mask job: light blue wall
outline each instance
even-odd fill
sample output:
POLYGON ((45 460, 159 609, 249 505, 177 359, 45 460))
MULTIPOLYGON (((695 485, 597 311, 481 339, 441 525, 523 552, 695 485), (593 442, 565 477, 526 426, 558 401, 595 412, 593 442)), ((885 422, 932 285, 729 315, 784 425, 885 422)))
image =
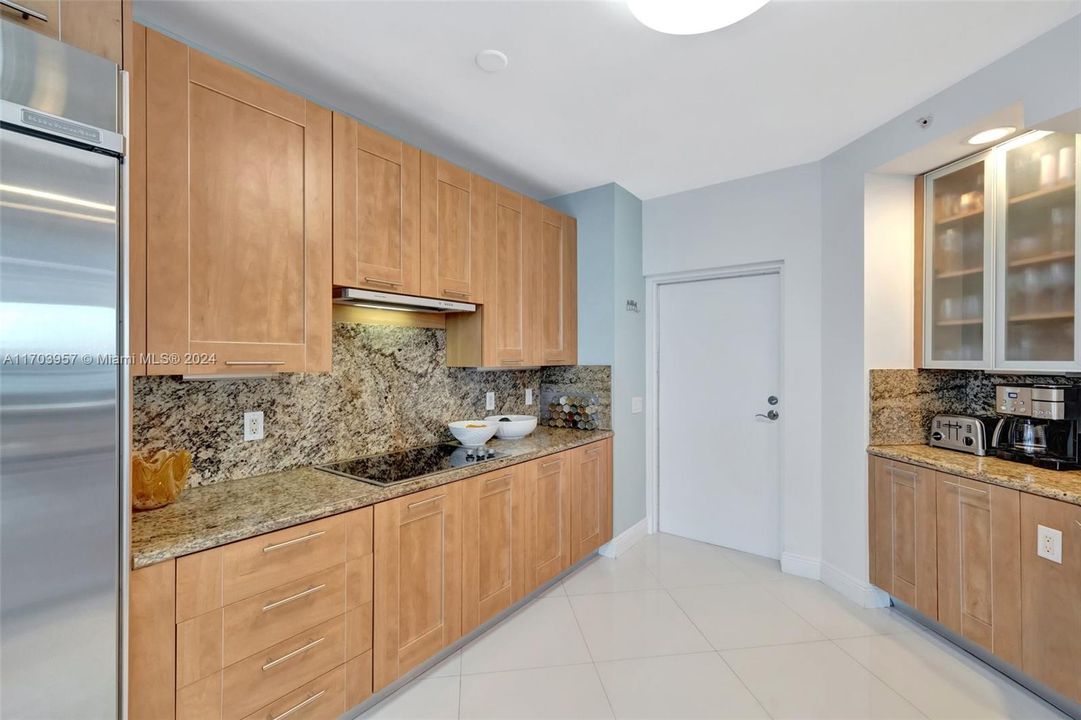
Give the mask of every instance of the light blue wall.
POLYGON ((545 203, 578 219, 578 285, 579 363, 611 365, 612 371, 612 420, 615 433, 614 454, 613 529, 617 535, 645 517, 645 414, 631 414, 631 398, 645 396, 645 329, 644 313, 627 312, 627 299, 636 300, 641 309, 644 304, 644 278, 642 272, 642 202, 622 187, 610 184, 549 200, 545 203))

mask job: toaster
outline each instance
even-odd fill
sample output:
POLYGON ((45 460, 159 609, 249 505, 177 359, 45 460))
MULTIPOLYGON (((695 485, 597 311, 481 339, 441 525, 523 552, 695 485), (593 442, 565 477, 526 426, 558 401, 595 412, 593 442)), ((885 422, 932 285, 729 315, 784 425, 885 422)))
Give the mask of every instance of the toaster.
POLYGON ((933 447, 940 447, 969 453, 981 456, 993 454, 990 441, 997 418, 954 415, 936 415, 931 423, 929 444, 933 447))

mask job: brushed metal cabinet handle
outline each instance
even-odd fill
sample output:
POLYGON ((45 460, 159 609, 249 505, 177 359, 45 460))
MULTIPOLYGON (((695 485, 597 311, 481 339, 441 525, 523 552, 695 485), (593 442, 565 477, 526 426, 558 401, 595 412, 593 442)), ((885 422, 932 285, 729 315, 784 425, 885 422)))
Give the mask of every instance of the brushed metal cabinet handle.
POLYGON ((324 689, 310 696, 306 699, 282 713, 271 719, 273 720, 283 720, 316 700, 328 691, 324 689))
POLYGON ((417 507, 437 501, 446 497, 447 495, 443 494, 435 497, 420 501, 413 502, 407 505, 407 509, 411 510, 417 507))
POLYGON ((320 591, 326 587, 325 583, 318 586, 310 588, 294 595, 268 604, 263 607, 261 611, 265 612, 290 603, 308 596, 320 591))
POLYGON ((985 495, 990 494, 987 490, 969 487, 956 483, 944 480, 943 479, 943 484, 958 488, 958 489, 967 491, 973 493, 985 495))
POLYGON ((278 543, 265 546, 262 550, 265 553, 272 552, 293 545, 309 541, 320 536, 324 535, 326 531, 317 531, 301 537, 278 543))
POLYGON ((45 14, 26 7, 10 0, 0 0, 0 4, 22 15, 24 20, 32 17, 43 22, 48 22, 48 16, 45 14))
POLYGON ((446 295, 450 295, 462 297, 471 297, 472 293, 445 289, 441 292, 446 295))
POLYGON ((542 463, 539 466, 540 469, 545 469, 559 465, 563 462, 561 459, 554 460, 542 463))
POLYGON ((292 658, 309 650, 323 642, 326 638, 324 636, 305 645, 279 658, 269 661, 262 666, 262 670, 266 671, 292 658))
POLYGON ((392 287, 399 287, 403 285, 403 283, 365 276, 363 280, 367 283, 384 285, 392 287))

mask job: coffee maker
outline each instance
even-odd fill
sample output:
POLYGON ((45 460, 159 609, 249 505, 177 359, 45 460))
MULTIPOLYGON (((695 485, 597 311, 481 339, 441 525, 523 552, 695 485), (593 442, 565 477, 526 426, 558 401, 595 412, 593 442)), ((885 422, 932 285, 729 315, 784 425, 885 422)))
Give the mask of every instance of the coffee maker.
POLYGON ((1078 433, 1081 419, 1081 386, 1047 385, 1001 385, 996 388, 996 410, 1000 418, 993 433, 992 446, 1000 458, 1030 463, 1039 467, 1061 470, 1081 468, 1078 433))

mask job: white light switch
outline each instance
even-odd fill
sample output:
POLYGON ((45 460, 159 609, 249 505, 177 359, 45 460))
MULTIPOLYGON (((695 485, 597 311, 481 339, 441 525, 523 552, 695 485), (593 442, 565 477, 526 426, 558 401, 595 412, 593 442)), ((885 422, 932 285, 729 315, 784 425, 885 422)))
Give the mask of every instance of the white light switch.
POLYGON ((244 412, 244 440, 249 441, 260 440, 264 438, 264 419, 263 412, 259 411, 253 412, 244 412))
POLYGON ((525 405, 533 405, 533 390, 530 388, 525 388, 525 405))
POLYGON ((643 412, 643 398, 636 396, 631 398, 631 410, 632 414, 637 414, 643 412))
POLYGON ((490 391, 486 393, 485 400, 485 409, 490 411, 495 410, 495 393, 490 391))
POLYGON ((1062 531, 1055 529, 1046 527, 1042 525, 1038 525, 1037 532, 1037 555, 1058 564, 1062 564, 1062 531))

